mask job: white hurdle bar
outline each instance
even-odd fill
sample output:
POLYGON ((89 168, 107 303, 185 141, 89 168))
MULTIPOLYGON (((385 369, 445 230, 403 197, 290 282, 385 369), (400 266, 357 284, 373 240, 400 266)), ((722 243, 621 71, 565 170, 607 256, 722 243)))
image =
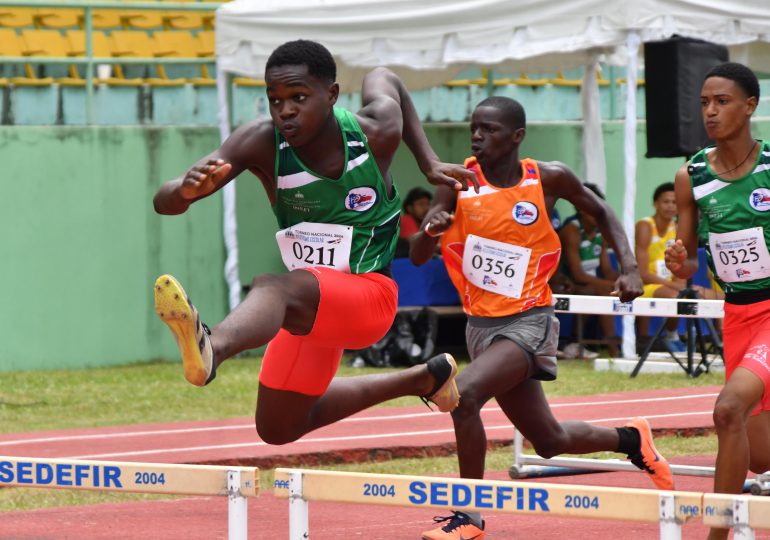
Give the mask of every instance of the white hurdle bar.
POLYGON ((52 488, 160 494, 228 497, 228 540, 247 540, 247 497, 257 497, 259 490, 259 470, 255 467, 237 467, 77 460, 14 457, 0 456, 0 487, 52 488))
MULTIPOLYGON (((500 512, 527 515, 573 517, 654 523, 660 523, 660 538, 667 540, 681 540, 682 525, 689 519, 702 516, 703 493, 522 482, 511 482, 411 476, 336 472, 280 468, 275 470, 274 493, 276 497, 289 499, 289 540, 309 539, 308 501, 323 501, 484 512, 500 512)), ((746 521, 750 527, 760 526, 767 518, 756 521, 753 514, 765 512, 770 517, 770 500, 762 498, 766 504, 759 509, 752 508, 746 521)), ((713 513, 721 515, 721 509, 714 504, 713 513)))
MULTIPOLYGON (((513 479, 519 479, 535 477, 554 476, 569 474, 563 468, 578 469, 587 471, 612 471, 643 472, 627 460, 611 459, 577 458, 566 457, 544 458, 537 455, 523 453, 523 436, 519 431, 514 429, 514 439, 513 443, 514 455, 514 462, 509 471, 509 476, 513 479)), ((702 466, 691 466, 670 464, 671 469, 674 474, 703 477, 714 477, 714 467, 702 466)))
POLYGON ((593 296, 553 294, 555 311, 565 313, 603 315, 627 315, 659 317, 707 318, 709 319, 724 318, 724 304, 722 300, 637 298, 631 302, 621 302, 617 297, 607 296, 593 296))

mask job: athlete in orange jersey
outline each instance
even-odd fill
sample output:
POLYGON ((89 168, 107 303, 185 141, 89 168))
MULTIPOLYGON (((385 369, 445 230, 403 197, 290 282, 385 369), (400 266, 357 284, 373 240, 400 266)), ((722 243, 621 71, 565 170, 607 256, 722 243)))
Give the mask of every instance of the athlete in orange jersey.
MULTIPOLYGON (((558 267, 561 245, 548 217, 557 199, 562 197, 596 220, 598 227, 617 254, 622 268, 614 293, 627 302, 642 294, 643 287, 634 256, 620 224, 606 203, 581 183, 574 173, 561 163, 519 159, 519 146, 525 136, 525 113, 519 102, 503 97, 491 97, 481 102, 474 111, 470 125, 472 154, 465 166, 475 173, 481 186, 479 193, 455 193, 440 186, 420 232, 411 239, 410 257, 415 264, 425 263, 431 256, 439 236, 447 269, 461 297, 468 320, 466 336, 471 362, 456 379, 462 399, 452 414, 456 435, 461 477, 483 479, 487 440, 479 410, 494 396, 505 414, 543 457, 613 450, 627 455, 637 466, 647 471, 658 488, 674 489, 670 467, 653 446, 651 429, 645 418, 636 418, 621 428, 598 427, 582 422, 558 422, 552 414, 539 381, 556 379, 556 349, 559 331, 548 281, 558 267)), ((422 534, 424 539, 483 539, 484 525, 479 514, 453 510, 453 516, 435 519, 446 524, 422 534)))

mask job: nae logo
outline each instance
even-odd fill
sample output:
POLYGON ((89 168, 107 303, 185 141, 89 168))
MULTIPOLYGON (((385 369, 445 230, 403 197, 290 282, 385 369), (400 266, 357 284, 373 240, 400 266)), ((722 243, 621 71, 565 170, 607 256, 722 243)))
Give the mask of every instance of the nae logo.
POLYGON ((749 197, 749 203, 755 210, 763 212, 770 210, 770 189, 764 188, 760 188, 753 190, 749 197))
POLYGON ((300 192, 296 192, 294 195, 295 198, 298 199, 304 199, 304 195, 300 192))
POLYGON ((346 196, 345 201, 346 208, 357 212, 364 212, 370 209, 375 203, 377 199, 377 193, 373 188, 367 187, 358 187, 350 190, 346 196))
POLYGON ((535 222, 538 218, 538 209, 532 202, 524 201, 516 204, 512 211, 512 216, 514 220, 523 225, 529 225, 535 222))

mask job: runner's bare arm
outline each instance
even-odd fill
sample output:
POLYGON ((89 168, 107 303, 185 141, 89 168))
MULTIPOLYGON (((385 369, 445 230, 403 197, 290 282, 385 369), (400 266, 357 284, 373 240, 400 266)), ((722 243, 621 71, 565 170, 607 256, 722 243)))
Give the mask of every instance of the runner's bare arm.
POLYGON ((478 182, 474 174, 460 165, 444 163, 440 160, 430 145, 424 131, 408 91, 399 77, 386 68, 377 68, 368 74, 364 80, 362 90, 362 99, 363 107, 358 114, 368 136, 370 145, 378 158, 382 170, 387 170, 401 138, 415 157, 419 167, 430 183, 437 186, 446 185, 456 190, 466 190, 472 184, 478 191, 478 182), (380 156, 387 156, 387 163, 383 164, 380 156))
POLYGON ((697 251, 698 245, 697 240, 698 212, 691 188, 689 175, 687 171, 689 162, 678 170, 675 179, 675 195, 678 214, 677 233, 677 239, 674 245, 668 247, 665 252, 665 260, 667 268, 678 278, 687 279, 694 275, 698 268, 697 251))
POLYGON ((270 169, 269 164, 274 158, 275 147, 272 121, 259 120, 245 125, 236 130, 217 150, 199 160, 184 174, 163 184, 156 193, 153 203, 157 213, 171 215, 184 213, 192 203, 216 192, 246 169, 257 172, 270 169))
POLYGON ((560 162, 540 163, 541 178, 546 197, 565 199, 570 202, 577 208, 594 217, 600 231, 609 244, 615 251, 622 271, 616 282, 617 293, 622 301, 630 301, 642 294, 643 288, 636 260, 627 238, 619 221, 607 203, 585 187, 576 175, 567 167, 560 162))
POLYGON ((412 263, 419 266, 425 263, 432 258, 436 244, 440 239, 440 235, 444 233, 454 222, 453 213, 455 209, 458 192, 446 185, 437 188, 431 207, 425 217, 419 232, 410 237, 410 249, 409 256, 412 263))

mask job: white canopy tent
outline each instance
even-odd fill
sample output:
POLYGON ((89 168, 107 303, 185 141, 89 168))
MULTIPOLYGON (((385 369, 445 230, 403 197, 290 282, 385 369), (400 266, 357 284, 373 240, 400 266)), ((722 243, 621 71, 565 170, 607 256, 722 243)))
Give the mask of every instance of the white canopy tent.
MULTIPOLYGON (((420 89, 443 83, 468 66, 481 66, 504 72, 541 73, 586 66, 583 89, 585 177, 604 187, 606 178, 598 89, 593 73, 598 62, 627 66, 627 86, 634 89, 641 43, 670 37, 675 34, 729 46, 731 58, 762 71, 770 71, 770 0, 419 0, 235 0, 218 8, 216 45, 222 138, 230 133, 226 96, 227 73, 262 78, 267 58, 274 49, 287 40, 302 38, 320 41, 333 53, 338 65, 338 80, 344 92, 358 89, 364 73, 376 66, 387 66, 400 75, 409 89, 420 89)), ((636 172, 636 94, 628 91, 625 121, 625 194, 622 220, 628 237, 633 239, 636 172)), ((240 298, 235 227, 235 198, 232 183, 225 191, 225 237, 228 254, 226 277, 230 287, 230 303, 233 308, 240 298)), ((628 317, 624 325, 624 356, 634 356, 632 319, 628 317)))

